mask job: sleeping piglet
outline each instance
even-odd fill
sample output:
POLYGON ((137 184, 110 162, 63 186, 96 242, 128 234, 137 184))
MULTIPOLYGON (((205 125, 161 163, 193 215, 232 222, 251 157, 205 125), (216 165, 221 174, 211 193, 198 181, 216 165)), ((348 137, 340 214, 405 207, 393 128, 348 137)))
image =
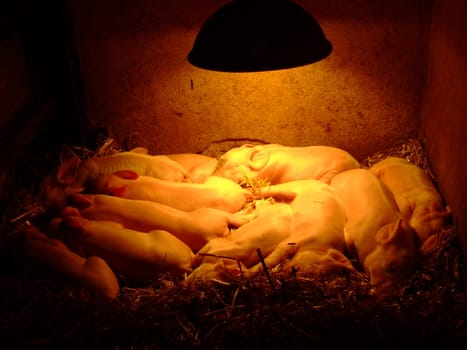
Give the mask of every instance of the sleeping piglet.
POLYGON ((443 200, 440 194, 436 189, 429 175, 421 168, 401 158, 393 157, 389 157, 373 165, 369 170, 377 176, 387 187, 392 193, 403 217, 415 231, 422 246, 432 234, 438 232, 448 225, 451 213, 450 208, 443 205, 443 200))
POLYGON ((101 157, 96 157, 83 160, 77 157, 73 157, 66 160, 59 167, 54 176, 45 177, 41 190, 42 201, 47 205, 54 205, 61 206, 68 195, 74 193, 79 193, 92 186, 99 180, 101 176, 110 175, 121 170, 129 170, 133 171, 139 175, 144 175, 166 180, 180 182, 191 182, 187 171, 177 162, 164 155, 152 155, 146 154, 144 148, 136 148, 135 150, 126 152, 119 152, 109 156, 101 157))
POLYGON ((144 175, 166 180, 170 181, 183 182, 191 181, 187 172, 180 164, 164 155, 151 155, 134 151, 119 152, 109 156, 90 158, 82 161, 75 158, 70 159, 62 164, 57 173, 57 180, 64 185, 74 187, 83 188, 97 180, 100 176, 112 174, 120 170, 131 170, 135 172, 139 175, 144 175))
POLYGON ((257 253, 259 248, 267 268, 273 268, 282 261, 291 258, 286 265, 291 269, 297 270, 301 274, 329 275, 346 271, 354 271, 352 264, 344 254, 346 248, 343 231, 345 222, 345 213, 341 202, 328 185, 316 180, 300 180, 264 188, 262 195, 267 196, 272 196, 285 201, 272 204, 263 204, 256 208, 256 216, 248 223, 244 225, 227 237, 212 239, 199 251, 194 260, 194 266, 202 262, 201 266, 194 269, 189 279, 206 275, 221 278, 229 272, 235 271, 235 259, 248 269, 245 273, 255 274, 263 266, 257 253), (224 258, 216 263, 215 257, 224 258))
POLYGON ((230 227, 239 227, 248 221, 245 217, 213 208, 199 208, 189 212, 185 212, 162 204, 143 200, 135 200, 122 198, 101 194, 76 194, 70 196, 71 205, 78 209, 81 216, 89 219, 113 221, 121 224, 126 228, 146 232, 154 230, 163 230, 168 231, 186 244, 195 251, 202 247, 209 239, 229 234, 230 227))
POLYGON ((73 239, 75 246, 79 246, 89 254, 103 259, 119 274, 129 281, 134 282, 147 282, 152 280, 161 273, 168 272, 176 274, 181 274, 191 271, 192 250, 180 240, 168 232, 161 230, 153 230, 146 232, 125 228, 119 223, 112 221, 87 219, 80 216, 78 211, 67 207, 66 213, 63 217, 62 232, 73 239))
POLYGON ((32 226, 26 226, 23 230, 24 239, 22 249, 26 258, 37 264, 44 266, 50 270, 58 273, 68 280, 89 291, 92 297, 96 301, 109 301, 113 300, 118 296, 120 289, 118 280, 114 272, 104 259, 94 255, 83 257, 73 251, 60 240, 54 238, 50 238, 36 227, 32 226))
MULTIPOLYGON (((198 252, 193 260, 193 267, 196 267, 189 279, 202 277, 206 277, 207 271, 210 271, 209 277, 213 277, 218 273, 223 273, 219 266, 218 261, 224 269, 229 266, 237 268, 235 261, 239 261, 245 268, 251 267, 260 262, 257 252, 259 248, 263 256, 267 256, 275 249, 278 244, 289 236, 292 222, 292 212, 289 205, 285 203, 278 203, 272 204, 268 201, 256 201, 254 210, 253 219, 236 230, 232 234, 211 239, 198 252)), ((222 274, 216 277, 221 278, 222 274)))
POLYGON ((258 264, 260 260, 257 250, 258 248, 262 255, 266 256, 272 252, 280 242, 290 235, 290 230, 292 215, 289 204, 281 203, 272 204, 265 200, 255 201, 255 207, 252 220, 226 236, 214 238, 208 241, 206 245, 202 247, 194 257, 192 265, 194 269, 187 277, 186 283, 190 283, 194 280, 199 279, 212 279, 225 280, 231 277, 237 277, 242 273, 249 274, 248 268, 258 264))
POLYGON ((317 180, 299 180, 263 188, 261 194, 288 201, 291 208, 292 216, 290 236, 283 240, 264 260, 267 266, 274 266, 287 256, 292 258, 286 263, 289 268, 301 274, 328 275, 355 271, 349 259, 345 256, 346 246, 344 235, 344 225, 346 221, 346 215, 342 202, 329 185, 317 180))
POLYGON ((96 183, 93 189, 94 193, 108 194, 122 198, 144 200, 160 203, 184 211, 192 211, 202 207, 218 209, 234 213, 243 207, 250 196, 250 192, 231 180, 225 178, 214 176, 209 176, 204 183, 191 183, 167 181, 147 176, 137 176, 139 175, 131 170, 120 171, 108 176, 102 176, 96 183))
POLYGON ((213 174, 228 178, 239 183, 246 179, 262 178, 272 184, 277 184, 291 181, 309 179, 319 180, 328 184, 334 175, 342 171, 361 167, 359 163, 347 152, 338 148, 327 146, 290 147, 277 144, 256 145, 246 144, 239 147, 233 148, 222 155, 213 174))
POLYGON ((370 278, 370 282, 379 295, 395 291, 400 287, 407 277, 413 273, 417 265, 418 254, 415 245, 415 235, 413 231, 402 218, 392 195, 372 172, 364 169, 354 169, 336 175, 331 182, 331 186, 342 200, 347 214, 347 220, 344 230, 347 245, 349 250, 357 259, 370 278))

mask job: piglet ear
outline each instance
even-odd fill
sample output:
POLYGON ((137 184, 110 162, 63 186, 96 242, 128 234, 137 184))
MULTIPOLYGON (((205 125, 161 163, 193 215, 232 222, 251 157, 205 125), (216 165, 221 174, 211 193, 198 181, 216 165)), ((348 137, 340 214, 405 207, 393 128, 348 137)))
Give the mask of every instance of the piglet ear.
POLYGON ((85 228, 89 221, 86 219, 82 217, 78 216, 69 216, 64 219, 64 224, 66 228, 73 229, 79 231, 84 231, 85 228))
POLYGON ((435 229, 441 229, 446 227, 451 224, 452 224, 452 212, 449 206, 447 206, 442 209, 438 208, 435 207, 431 208, 431 221, 434 222, 435 229))
POLYGON ((227 259, 221 259, 215 266, 215 270, 222 276, 230 278, 236 278, 240 277, 243 273, 243 272, 248 270, 244 264, 239 261, 235 260, 227 259))
POLYGON ((329 274, 335 274, 335 273, 339 274, 345 271, 351 272, 355 272, 355 269, 352 264, 350 260, 341 252, 335 249, 329 248, 325 256, 321 258, 321 262, 323 266, 324 271, 329 274))
POLYGON ((410 230, 402 219, 403 218, 399 218, 395 223, 388 224, 382 227, 379 231, 376 236, 376 240, 378 244, 384 245, 390 243, 410 244, 409 243, 413 244, 413 232, 410 230))
POLYGON ((81 164, 80 158, 75 156, 66 160, 63 164, 61 164, 57 171, 56 178, 59 183, 63 185, 68 185, 72 184, 75 180, 78 174, 78 170, 81 164))
POLYGON ((386 244, 391 241, 394 231, 394 224, 392 223, 384 226, 377 232, 376 237, 376 242, 383 245, 386 244))
POLYGON ((249 156, 249 165, 253 170, 257 170, 258 171, 264 168, 268 162, 270 157, 270 152, 264 148, 265 147, 259 145, 252 148, 250 153, 249 156))
POLYGON ((439 248, 441 244, 440 241, 439 232, 428 237, 425 242, 424 242, 420 248, 420 253, 424 256, 428 255, 431 252, 439 248))

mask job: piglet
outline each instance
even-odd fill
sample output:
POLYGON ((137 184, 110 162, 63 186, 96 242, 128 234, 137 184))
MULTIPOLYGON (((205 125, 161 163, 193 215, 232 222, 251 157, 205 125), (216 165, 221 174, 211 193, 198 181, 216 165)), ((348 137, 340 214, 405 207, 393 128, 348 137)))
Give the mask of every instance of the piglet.
POLYGON ((136 148, 135 150, 126 152, 119 152, 110 156, 100 157, 96 157, 83 160, 77 157, 73 157, 66 160, 59 167, 55 175, 46 177, 41 187, 41 194, 43 203, 47 206, 55 205, 61 207, 69 194, 79 193, 93 186, 102 176, 109 175, 121 170, 129 170, 133 171, 139 175, 149 176, 169 181, 184 182, 191 182, 187 171, 177 162, 164 155, 151 155, 147 154, 144 148, 136 148))
POLYGON ((389 157, 373 165, 369 170, 379 178, 387 187, 392 193, 403 217, 416 232, 420 245, 423 245, 432 234, 439 232, 449 224, 451 213, 450 208, 444 206, 442 197, 435 187, 432 180, 423 169, 401 158, 393 157, 389 157))
POLYGON ((119 274, 126 280, 130 282, 147 282, 153 280, 161 273, 168 272, 176 274, 181 274, 191 271, 192 250, 184 243, 168 232, 161 230, 154 230, 147 232, 129 229, 114 221, 98 220, 92 220, 81 217, 77 211, 69 210, 63 218, 62 230, 67 234, 72 236, 76 246, 80 245, 88 253, 103 259, 119 274))
MULTIPOLYGON (((289 205, 285 203, 280 203, 272 204, 267 201, 257 201, 254 216, 250 221, 228 235, 211 239, 198 252, 193 261, 193 266, 197 267, 208 260, 206 257, 229 258, 233 260, 237 260, 247 267, 251 267, 259 262, 259 257, 257 253, 258 248, 264 256, 269 255, 275 249, 278 244, 289 236, 292 222, 292 212, 289 205)), ((198 275, 200 271, 194 271, 194 274, 198 275)))
POLYGON ((266 266, 273 266, 286 257, 291 257, 286 266, 299 274, 318 275, 326 275, 337 274, 356 271, 346 256, 346 245, 344 235, 344 227, 346 220, 346 214, 342 202, 329 185, 317 180, 301 180, 265 187, 261 194, 288 201, 292 211, 291 235, 277 245, 273 252, 265 258, 266 266))
POLYGON ((76 158, 72 158, 62 164, 57 173, 57 180, 61 184, 76 188, 84 188, 88 185, 96 181, 100 176, 109 175, 121 170, 131 170, 135 172, 139 175, 144 175, 166 180, 170 181, 185 182, 191 181, 187 172, 180 164, 164 155, 151 155, 134 151, 120 152, 104 157, 89 158, 82 161, 76 158))
POLYGON ((56 272, 68 280, 89 291, 94 300, 101 302, 112 301, 118 296, 120 289, 119 283, 115 274, 107 262, 100 257, 93 255, 84 257, 73 251, 59 239, 51 238, 34 226, 26 226, 23 231, 25 237, 22 249, 25 256, 30 260, 47 268, 51 271, 56 272))
POLYGON ((264 188, 259 195, 271 196, 283 201, 268 205, 263 201, 257 202, 256 215, 249 223, 242 226, 230 236, 211 240, 199 251, 194 260, 194 267, 201 262, 201 269, 195 268, 192 274, 197 277, 207 274, 211 276, 217 274, 217 278, 221 278, 226 272, 226 266, 230 267, 227 271, 231 272, 236 270, 236 266, 225 258, 236 260, 249 269, 243 273, 253 274, 259 272, 265 263, 267 268, 274 268, 277 264, 290 258, 287 264, 290 270, 298 271, 299 274, 327 275, 349 271, 355 271, 351 263, 344 254, 346 248, 343 231, 345 220, 345 213, 341 202, 328 185, 316 180, 301 180, 264 188), (261 263, 257 250, 259 249, 264 259, 261 263), (224 259, 221 263, 216 264, 215 257, 224 259))
POLYGON ((228 234, 231 227, 237 227, 246 223, 247 219, 242 216, 211 208, 199 208, 189 212, 185 212, 162 204, 143 200, 134 200, 99 194, 77 194, 70 196, 71 205, 78 209, 81 216, 94 220, 104 220, 118 222, 126 228, 146 232, 154 230, 164 230, 171 233, 195 251, 201 248, 209 239, 228 234))
POLYGON ((112 195, 123 198, 130 199, 145 200, 160 203, 184 211, 192 211, 202 207, 218 209, 233 213, 239 210, 243 207, 250 196, 250 192, 243 188, 238 184, 228 179, 215 176, 209 176, 204 183, 196 183, 174 182, 147 176, 140 176, 132 171, 125 170, 117 172, 111 175, 102 177, 97 181, 93 192, 112 195))
POLYGON ((361 266, 369 276, 370 282, 378 293, 382 295, 396 291, 401 287, 406 278, 412 274, 417 267, 418 255, 415 244, 414 232, 402 218, 392 195, 389 191, 375 175, 366 169, 355 169, 340 173, 333 178, 331 186, 342 200, 346 211, 347 219, 344 230, 347 246, 352 255, 357 258, 361 266))
POLYGON ((327 146, 290 147, 277 144, 256 145, 246 144, 239 147, 235 147, 222 155, 213 174, 231 179, 237 183, 249 179, 261 178, 272 184, 277 184, 292 181, 310 179, 319 180, 329 184, 333 176, 343 171, 360 167, 359 163, 347 152, 338 148, 327 146))

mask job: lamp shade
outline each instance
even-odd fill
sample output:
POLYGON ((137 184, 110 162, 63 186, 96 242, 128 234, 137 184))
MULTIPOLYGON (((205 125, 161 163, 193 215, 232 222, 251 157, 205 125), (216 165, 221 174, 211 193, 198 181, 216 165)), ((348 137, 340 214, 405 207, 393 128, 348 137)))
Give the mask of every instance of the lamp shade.
POLYGON ((188 61, 195 66, 210 70, 230 72, 248 72, 283 69, 301 66, 316 62, 328 56, 332 50, 332 46, 325 36, 319 24, 310 14, 297 4, 287 0, 234 0, 218 9, 203 25, 196 38, 192 49, 188 56, 188 61))

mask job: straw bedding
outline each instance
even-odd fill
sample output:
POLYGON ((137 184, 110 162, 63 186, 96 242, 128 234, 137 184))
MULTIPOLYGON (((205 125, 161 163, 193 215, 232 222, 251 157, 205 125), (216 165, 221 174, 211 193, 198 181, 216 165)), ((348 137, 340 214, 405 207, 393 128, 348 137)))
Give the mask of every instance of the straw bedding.
MULTIPOLYGON (((361 274, 320 279, 304 278, 285 274, 280 267, 252 278, 240 277, 225 281, 197 281, 189 286, 181 286, 182 277, 163 275, 151 283, 143 285, 124 285, 118 300, 105 304, 94 304, 81 288, 24 259, 9 243, 16 229, 42 211, 37 200, 40 180, 70 150, 82 156, 90 152, 84 148, 46 150, 34 147, 18 161, 11 175, 8 197, 3 211, 1 231, 0 318, 0 343, 9 348, 53 348, 120 349, 189 348, 229 349, 286 348, 290 349, 308 347, 331 349, 376 348, 382 349, 432 347, 467 349, 466 301, 464 289, 464 274, 462 255, 455 226, 440 233, 440 248, 428 255, 400 294, 382 302, 373 293, 365 275, 361 274)), ((430 171, 423 149, 423 140, 410 139, 368 157, 361 162, 364 168, 390 155, 402 157, 430 171)), ((104 140, 97 149, 101 152, 112 152, 113 140, 104 140)))

